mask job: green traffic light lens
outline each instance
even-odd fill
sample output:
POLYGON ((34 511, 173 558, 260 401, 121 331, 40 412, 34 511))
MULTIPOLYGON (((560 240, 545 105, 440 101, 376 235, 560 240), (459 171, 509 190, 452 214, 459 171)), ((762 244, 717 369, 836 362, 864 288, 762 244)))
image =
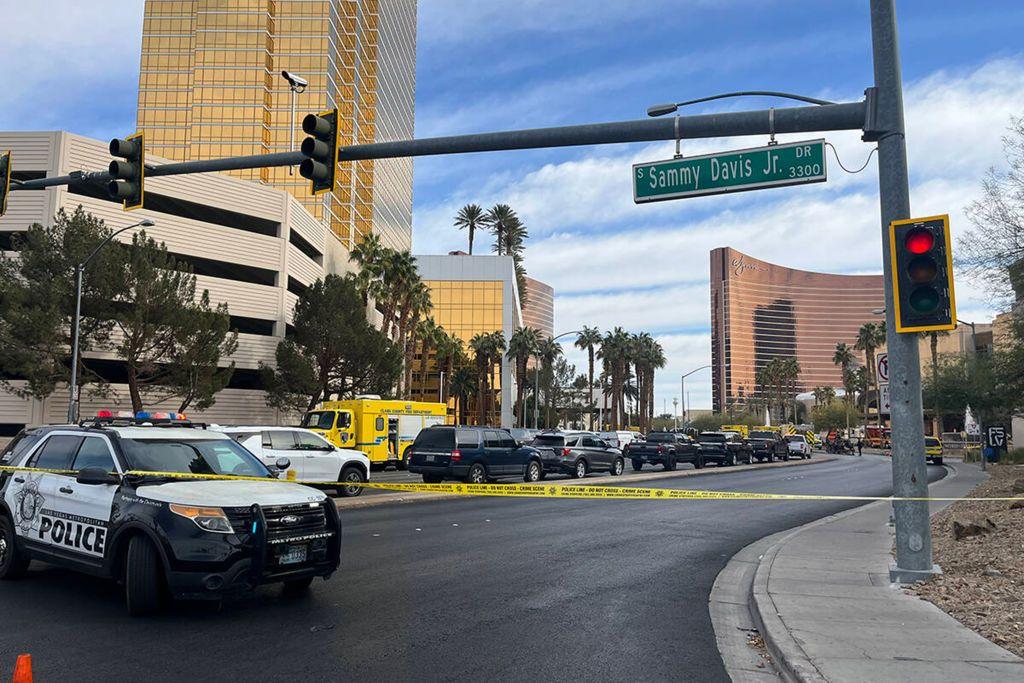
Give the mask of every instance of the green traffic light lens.
POLYGON ((916 288, 910 295, 909 302, 912 309, 918 313, 930 313, 934 311, 938 308, 940 301, 940 297, 938 291, 931 287, 925 286, 916 288))
POLYGON ((907 272, 913 283, 928 283, 935 279, 938 269, 935 260, 927 256, 918 256, 911 260, 907 267, 907 272))

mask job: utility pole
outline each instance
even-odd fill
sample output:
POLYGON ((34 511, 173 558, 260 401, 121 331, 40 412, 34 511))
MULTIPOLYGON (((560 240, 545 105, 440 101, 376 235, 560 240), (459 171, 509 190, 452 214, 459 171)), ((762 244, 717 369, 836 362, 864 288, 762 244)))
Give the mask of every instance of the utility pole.
POLYGON ((678 409, 679 399, 674 397, 673 400, 673 424, 675 429, 678 429, 678 418, 677 420, 678 413, 678 409))
MULTIPOLYGON (((891 251, 888 239, 889 223, 910 217, 909 186, 906 153, 902 81, 894 0, 871 0, 870 6, 875 88, 876 92, 873 133, 866 133, 865 140, 877 140, 881 215, 882 255, 891 400, 893 496, 908 498, 925 498, 928 494, 927 470, 924 452, 923 415, 918 341, 916 335, 896 333, 891 272, 891 251)), ((933 565, 928 502, 921 500, 903 500, 893 502, 896 533, 896 564, 890 571, 890 579, 895 582, 908 582, 930 578, 938 569, 933 565)))

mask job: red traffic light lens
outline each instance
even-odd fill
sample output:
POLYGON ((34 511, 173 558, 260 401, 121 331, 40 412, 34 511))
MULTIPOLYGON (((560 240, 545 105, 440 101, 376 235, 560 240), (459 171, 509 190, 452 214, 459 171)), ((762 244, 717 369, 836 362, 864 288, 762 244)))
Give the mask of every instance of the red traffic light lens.
POLYGON ((922 254, 931 250, 935 244, 935 237, 928 229, 916 228, 907 233, 904 239, 905 248, 914 254, 922 254))

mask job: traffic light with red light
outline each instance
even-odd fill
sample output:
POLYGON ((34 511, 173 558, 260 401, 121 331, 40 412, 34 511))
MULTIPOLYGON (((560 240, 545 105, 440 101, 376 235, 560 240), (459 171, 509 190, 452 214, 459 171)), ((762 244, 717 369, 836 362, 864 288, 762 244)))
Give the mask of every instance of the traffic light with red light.
POLYGON ((890 224, 891 272, 896 328, 896 332, 905 333, 956 329, 956 316, 949 220, 947 215, 926 218, 895 221, 890 224))
POLYGON ((303 120, 302 128, 310 137, 305 138, 301 144, 300 151, 307 157, 299 166, 300 175, 312 181, 311 192, 315 195, 335 189, 335 181, 338 153, 338 108, 319 113, 319 115, 309 114, 303 120))
POLYGON ((108 193, 112 200, 122 200, 125 211, 142 208, 144 200, 145 160, 143 133, 137 133, 124 139, 114 139, 110 141, 109 150, 111 155, 124 159, 111 161, 109 167, 109 173, 113 178, 108 184, 108 193))
POLYGON ((5 214, 7 206, 7 199, 10 192, 10 184, 12 168, 12 155, 10 151, 0 154, 0 216, 5 214))

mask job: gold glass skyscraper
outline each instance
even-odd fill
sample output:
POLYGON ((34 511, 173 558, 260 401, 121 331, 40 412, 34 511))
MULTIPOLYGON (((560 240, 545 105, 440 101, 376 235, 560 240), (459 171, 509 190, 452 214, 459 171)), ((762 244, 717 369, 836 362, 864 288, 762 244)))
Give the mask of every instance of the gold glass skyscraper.
MULTIPOLYGON (((307 113, 339 108, 339 141, 342 146, 411 138, 413 134, 417 0, 146 0, 138 108, 138 128, 145 133, 148 152, 174 160, 194 160, 289 151, 291 135, 291 92, 280 71, 285 70, 301 75, 310 85, 296 97, 295 146, 302 140, 301 118, 307 113)), ((411 240, 412 159, 393 159, 340 164, 336 192, 314 197, 309 193, 309 182, 284 167, 234 171, 232 175, 267 183, 288 191, 350 247, 373 230, 392 248, 409 248, 411 240)))

